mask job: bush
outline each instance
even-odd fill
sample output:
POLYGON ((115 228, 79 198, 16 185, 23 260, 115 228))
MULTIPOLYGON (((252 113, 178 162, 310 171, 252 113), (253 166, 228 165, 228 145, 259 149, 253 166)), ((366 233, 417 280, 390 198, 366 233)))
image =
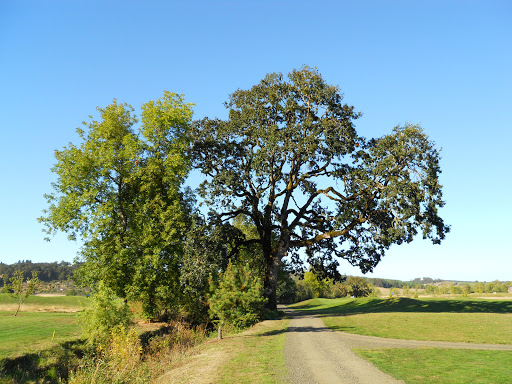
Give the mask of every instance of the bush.
POLYGON ((222 328, 225 324, 229 324, 239 328, 244 328, 256 323, 259 319, 263 309, 263 304, 267 301, 263 296, 263 285, 259 276, 254 276, 248 264, 241 266, 235 265, 230 262, 226 270, 223 274, 219 274, 218 284, 215 283, 213 279, 210 279, 210 285, 212 293, 208 299, 211 317, 218 319, 219 338, 222 338, 222 328))
POLYGON ((91 383, 147 383, 150 378, 150 373, 146 365, 141 363, 142 348, 137 334, 134 329, 129 330, 120 326, 112 330, 109 334, 108 339, 104 341, 97 354, 92 354, 84 357, 80 365, 75 371, 71 373, 68 383, 72 384, 91 383))
POLYGON ((127 304, 115 295, 113 291, 100 282, 97 291, 92 297, 92 303, 91 308, 82 312, 80 319, 83 327, 82 332, 83 336, 87 341, 89 345, 103 347, 108 343, 112 332, 118 332, 119 329, 127 330, 131 320, 131 312, 127 304))

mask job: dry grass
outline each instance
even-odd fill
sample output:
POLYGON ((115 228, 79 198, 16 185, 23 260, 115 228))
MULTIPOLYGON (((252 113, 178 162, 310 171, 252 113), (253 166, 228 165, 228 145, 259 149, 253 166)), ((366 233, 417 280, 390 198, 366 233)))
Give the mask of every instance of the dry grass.
POLYGON ((235 349, 231 345, 229 339, 225 339, 222 343, 216 340, 210 340, 182 355, 175 363, 170 366, 168 371, 153 382, 156 384, 181 384, 185 383, 206 384, 214 383, 218 382, 223 365, 233 357, 235 353, 235 349))
MULTIPOLYGON (((89 299, 85 297, 75 296, 69 296, 50 294, 39 294, 28 297, 25 302, 21 307, 21 312, 49 312, 53 313, 57 312, 70 313, 78 312, 89 306, 89 299)), ((9 312, 15 312, 18 305, 16 299, 12 298, 6 294, 0 294, 0 311, 9 312)))

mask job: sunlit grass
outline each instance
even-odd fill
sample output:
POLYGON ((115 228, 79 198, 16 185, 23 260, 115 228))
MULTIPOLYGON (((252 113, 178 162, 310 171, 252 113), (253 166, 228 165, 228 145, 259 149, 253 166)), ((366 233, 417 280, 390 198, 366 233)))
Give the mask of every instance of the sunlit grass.
MULTIPOLYGON (((37 311, 52 312, 74 312, 82 310, 90 305, 90 301, 89 298, 81 296, 46 296, 32 295, 27 298, 21 307, 21 312, 33 312, 37 311)), ((0 293, 0 311, 15 311, 17 307, 17 300, 4 293, 0 293)))
POLYGON ((251 330, 244 333, 236 338, 237 348, 236 353, 233 358, 224 365, 220 383, 277 383, 284 382, 286 373, 284 355, 285 332, 288 322, 287 320, 275 320, 258 324, 251 330))
POLYGON ((371 299, 316 299, 294 306, 298 309, 310 311, 321 316, 327 326, 335 330, 358 334, 402 339, 505 344, 512 344, 512 303, 508 301, 493 301, 469 299, 458 300, 450 299, 371 299))
POLYGON ((11 312, 0 312, 0 358, 12 357, 37 350, 50 347, 60 342, 72 339, 78 337, 80 333, 80 328, 77 322, 77 314, 71 313, 66 313, 22 312, 15 317, 11 312))
POLYGON ((495 351, 444 349, 383 349, 379 350, 359 350, 355 352, 368 360, 381 370, 408 384, 503 384, 511 382, 512 374, 512 351, 495 351))

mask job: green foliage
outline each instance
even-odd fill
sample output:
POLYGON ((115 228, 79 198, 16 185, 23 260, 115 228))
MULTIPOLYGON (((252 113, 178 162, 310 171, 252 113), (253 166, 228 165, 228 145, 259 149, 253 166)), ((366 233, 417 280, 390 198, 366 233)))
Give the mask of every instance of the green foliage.
POLYGON ((66 232, 70 239, 82 238, 84 245, 80 257, 86 262, 77 272, 77 278, 85 285, 93 286, 98 280, 102 281, 120 297, 141 299, 146 317, 157 316, 161 310, 180 304, 179 270, 182 260, 184 234, 189 223, 190 199, 181 187, 188 173, 189 163, 185 150, 188 146, 187 127, 192 116, 191 105, 184 103, 182 96, 167 92, 157 101, 150 101, 142 106, 142 123, 137 133, 133 128, 137 121, 131 106, 114 101, 105 108, 97 108, 102 119, 84 122, 85 129, 76 129, 82 142, 78 145, 72 144, 54 153, 58 163, 52 169, 58 180, 52 184, 55 193, 46 195, 49 206, 41 220, 49 236, 58 231, 66 232))
POLYGON ((313 294, 314 298, 322 297, 326 297, 327 292, 329 291, 332 284, 332 280, 327 278, 322 279, 317 276, 314 272, 310 270, 304 274, 304 282, 310 286, 313 294))
POLYGON ((4 285, 3 291, 7 292, 11 297, 17 300, 18 307, 16 311, 15 316, 17 316, 21 306, 26 299, 31 295, 34 294, 39 284, 39 280, 36 271, 32 271, 32 275, 31 279, 27 279, 26 285, 24 283, 24 279, 22 270, 17 270, 14 274, 14 276, 10 279, 10 283, 4 285))
POLYGON ((277 290, 277 299, 278 303, 289 304, 298 301, 298 288, 297 284, 289 270, 287 265, 282 265, 279 271, 279 276, 277 290))
POLYGON ((104 348, 111 338, 112 332, 117 333, 121 330, 127 330, 131 320, 131 312, 126 302, 117 297, 113 291, 101 281, 97 290, 92 297, 90 308, 81 313, 80 318, 82 326, 82 336, 86 339, 88 344, 104 348))
MULTIPOLYGON (((9 276, 13 276, 16 270, 22 270, 25 279, 28 279, 34 271, 38 273, 38 278, 41 282, 62 281, 67 280, 72 276, 74 271, 78 266, 65 261, 48 263, 45 262, 35 263, 30 260, 21 260, 16 263, 10 265, 2 263, 0 263, 0 277, 2 274, 4 278, 3 280, 7 280, 9 276)), ((2 278, 0 280, 0 286, 2 286, 2 278)))
POLYGON ((360 277, 356 276, 350 276, 345 283, 346 290, 348 295, 356 298, 361 297, 369 296, 372 292, 372 288, 368 282, 364 279, 360 277))
POLYGON ((377 139, 367 139, 358 135, 352 122, 360 116, 352 107, 342 103, 343 97, 338 87, 327 84, 315 68, 303 67, 288 74, 287 80, 279 73, 269 74, 251 89, 235 91, 226 103, 230 116, 226 121, 206 118, 193 124, 192 164, 206 176, 198 191, 206 203, 218 211, 220 220, 229 221, 240 215, 250 219, 257 232, 255 237, 244 242, 260 244, 265 266, 264 286, 270 307, 275 307, 279 266, 286 255, 290 255, 299 269, 301 265, 298 248, 306 248, 307 261, 322 279, 326 277, 339 278, 337 257, 345 259, 365 272, 374 268, 391 245, 412 241, 418 232, 438 244, 449 230, 437 213, 444 204, 439 179, 439 152, 419 126, 410 124, 395 128, 390 134, 377 139))
POLYGON ((260 278, 254 275, 248 265, 240 265, 229 263, 227 268, 224 273, 219 274, 218 283, 211 279, 210 284, 212 293, 208 299, 210 311, 212 317, 218 319, 220 330, 226 323, 236 327, 243 328, 251 325, 258 321, 262 311, 262 307, 266 300, 262 295, 263 286, 260 278))

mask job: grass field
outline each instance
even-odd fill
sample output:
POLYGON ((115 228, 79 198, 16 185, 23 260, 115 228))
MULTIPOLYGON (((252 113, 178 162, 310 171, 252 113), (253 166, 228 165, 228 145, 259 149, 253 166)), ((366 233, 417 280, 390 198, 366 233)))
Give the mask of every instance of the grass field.
POLYGON ((322 316, 326 325, 332 329, 352 333, 391 338, 418 340, 449 341, 504 344, 512 344, 512 301, 495 301, 468 299, 436 299, 432 298, 424 299, 385 299, 363 298, 361 299, 315 299, 293 306, 297 309, 311 311, 322 316))
POLYGON ((356 351, 360 356, 370 361, 381 370, 398 379, 402 380, 407 384, 509 384, 512 379, 512 351, 489 351, 450 349, 399 349, 365 350, 356 351))
MULTIPOLYGON (((502 344, 512 344, 512 302, 508 300, 490 300, 460 297, 456 299, 432 298, 410 299, 405 298, 391 299, 364 298, 358 299, 315 299, 293 305, 297 309, 310 311, 323 317, 325 324, 332 329, 352 333, 392 338, 502 344)), ((371 362, 383 371, 408 384, 471 383, 487 384, 508 383, 512 382, 512 351, 487 351, 456 349, 442 349, 422 348, 420 349, 376 349, 355 351, 360 355, 371 362)))
POLYGON ((11 312, 0 312, 0 359, 7 357, 12 358, 28 352, 32 352, 53 346, 61 342, 76 338, 80 332, 80 328, 76 321, 78 315, 74 313, 23 312, 14 317, 11 312))
POLYGON ((239 384, 282 383, 286 381, 286 368, 284 358, 284 350, 285 334, 283 330, 287 329, 288 319, 264 321, 241 333, 232 334, 228 333, 224 339, 220 341, 212 339, 194 348, 191 352, 164 375, 154 382, 157 384, 180 383, 210 384, 208 383, 239 384))

